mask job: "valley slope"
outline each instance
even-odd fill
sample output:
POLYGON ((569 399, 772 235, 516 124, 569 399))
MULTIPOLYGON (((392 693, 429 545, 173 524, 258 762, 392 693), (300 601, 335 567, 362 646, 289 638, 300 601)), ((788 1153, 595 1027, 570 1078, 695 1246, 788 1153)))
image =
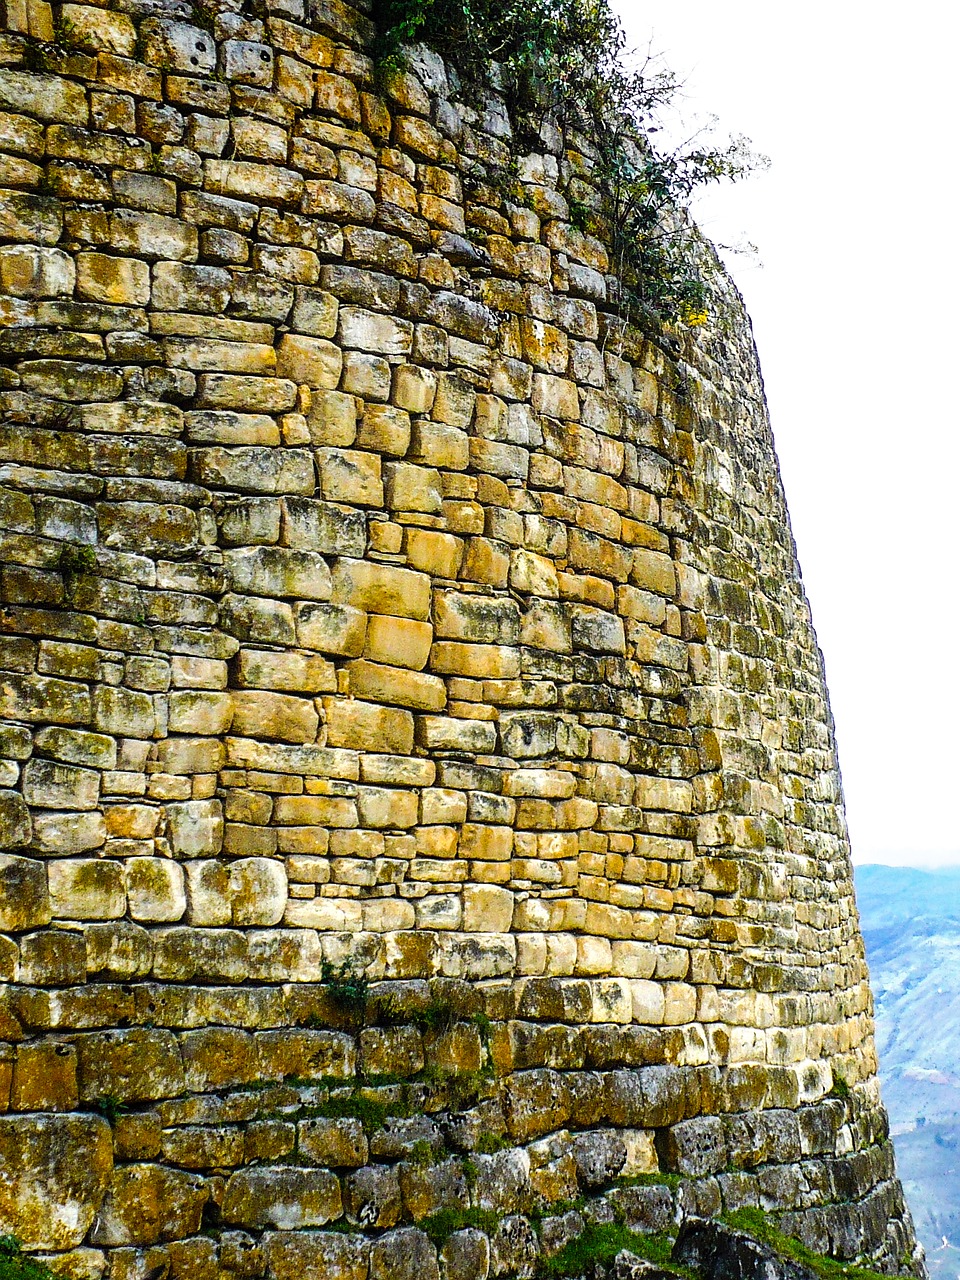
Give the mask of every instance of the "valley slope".
POLYGON ((960 1275, 960 867, 925 872, 911 868, 870 865, 856 867, 857 897, 874 994, 877 1039, 883 1096, 889 1113, 900 1174, 928 1260, 932 1280, 952 1280, 960 1275))

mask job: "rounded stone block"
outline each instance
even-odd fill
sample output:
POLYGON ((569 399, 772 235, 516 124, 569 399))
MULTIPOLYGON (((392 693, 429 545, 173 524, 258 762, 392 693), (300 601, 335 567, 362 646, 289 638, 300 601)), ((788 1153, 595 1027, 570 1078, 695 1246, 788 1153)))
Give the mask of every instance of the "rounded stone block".
POLYGON ((81 1244, 108 1188, 113 1168, 113 1152, 110 1128, 104 1118, 86 1115, 0 1116, 0 1233, 14 1234, 26 1249, 69 1250, 81 1244))

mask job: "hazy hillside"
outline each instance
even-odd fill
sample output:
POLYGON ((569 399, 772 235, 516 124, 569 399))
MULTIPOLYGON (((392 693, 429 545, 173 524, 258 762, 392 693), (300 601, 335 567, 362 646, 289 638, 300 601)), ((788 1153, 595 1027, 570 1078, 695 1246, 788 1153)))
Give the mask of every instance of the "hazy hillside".
POLYGON ((960 1280, 960 868, 929 871, 881 866, 865 866, 856 868, 857 897, 874 990, 881 1081, 895 1139, 900 1174, 915 1217, 918 1233, 926 1248, 931 1274, 939 1280, 960 1280))

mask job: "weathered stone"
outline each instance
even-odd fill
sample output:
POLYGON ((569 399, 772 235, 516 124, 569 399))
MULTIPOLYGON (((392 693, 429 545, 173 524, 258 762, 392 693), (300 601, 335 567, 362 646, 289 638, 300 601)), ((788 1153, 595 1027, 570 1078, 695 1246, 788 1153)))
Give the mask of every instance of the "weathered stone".
POLYGON ((436 1251, 429 1238, 422 1230, 411 1227, 397 1229, 382 1236, 373 1244, 370 1257, 370 1280, 440 1280, 436 1251))
POLYGON ((339 1181, 332 1175, 321 1170, 274 1166, 269 1168, 245 1170, 234 1174, 229 1180, 224 1193, 223 1216, 226 1221, 246 1227, 288 1230, 320 1226, 341 1216, 342 1210, 339 1181))
POLYGON ((263 1237, 265 1254, 269 1261, 271 1274, 279 1280, 301 1280, 304 1275, 322 1276, 327 1280, 367 1280, 369 1272, 369 1242, 361 1236, 337 1233, 335 1232, 267 1232, 263 1237))
POLYGON ((208 1198, 208 1191, 201 1177, 152 1164, 134 1164, 117 1168, 102 1205, 97 1213, 90 1234, 91 1242, 98 1245, 150 1245, 194 1234, 198 1231, 204 1206, 208 1198))
POLYGON ((42 862, 7 854, 0 854, 0 927, 6 932, 16 932, 45 925, 51 920, 53 912, 48 892, 46 868, 42 862))
POLYGON ((86 1115, 0 1116, 0 1224, 5 1232, 15 1235, 26 1249, 68 1250, 77 1247, 85 1237, 110 1181, 113 1165, 110 1129, 104 1118, 86 1115))
POLYGON ((130 914, 134 920, 146 922, 164 922, 180 920, 186 909, 186 899, 183 870, 179 865, 168 860, 155 858, 132 858, 126 863, 125 872, 126 891, 130 914))

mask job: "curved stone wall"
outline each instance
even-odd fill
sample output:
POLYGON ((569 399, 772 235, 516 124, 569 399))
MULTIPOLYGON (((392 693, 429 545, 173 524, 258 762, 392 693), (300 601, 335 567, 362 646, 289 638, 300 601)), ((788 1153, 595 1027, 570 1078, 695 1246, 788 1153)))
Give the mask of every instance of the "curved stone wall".
POLYGON ((373 76, 370 18, 336 0, 272 0, 248 12, 227 3, 205 26, 182 0, 136 0, 109 8, 11 0, 0 76, 3 491, 0 945, 0 1225, 77 1280, 310 1274, 340 1280, 525 1275, 592 1219, 660 1231, 679 1217, 759 1204, 815 1248, 900 1269, 914 1250, 877 1089, 867 976, 856 916, 829 707, 786 514, 749 326, 731 284, 718 281, 710 325, 679 337, 647 337, 621 322, 605 247, 572 224, 567 196, 592 200, 590 143, 545 122, 535 149, 516 139, 503 100, 457 94, 455 73, 423 50, 384 87, 373 76))

